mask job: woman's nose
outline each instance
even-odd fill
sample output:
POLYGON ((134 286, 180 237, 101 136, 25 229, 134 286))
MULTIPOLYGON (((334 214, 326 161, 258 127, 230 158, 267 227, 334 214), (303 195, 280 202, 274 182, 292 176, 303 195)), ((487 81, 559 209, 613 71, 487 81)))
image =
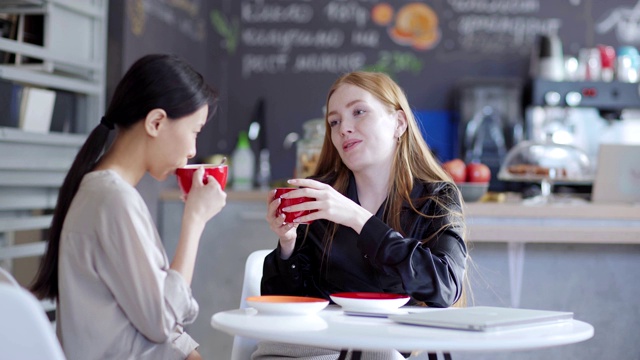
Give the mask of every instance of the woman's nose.
POLYGON ((196 154, 196 149, 194 148, 192 148, 187 155, 187 158, 190 159, 194 158, 196 154))
POLYGON ((344 121, 340 123, 340 131, 341 135, 343 135, 354 132, 353 131, 353 125, 348 122, 344 121))

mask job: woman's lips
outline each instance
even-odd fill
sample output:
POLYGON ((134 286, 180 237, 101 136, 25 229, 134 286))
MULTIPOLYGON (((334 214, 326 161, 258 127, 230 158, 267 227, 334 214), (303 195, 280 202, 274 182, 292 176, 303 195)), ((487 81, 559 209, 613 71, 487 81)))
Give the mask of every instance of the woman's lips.
POLYGON ((348 151, 361 142, 360 140, 348 140, 343 143, 342 147, 344 151, 348 151))

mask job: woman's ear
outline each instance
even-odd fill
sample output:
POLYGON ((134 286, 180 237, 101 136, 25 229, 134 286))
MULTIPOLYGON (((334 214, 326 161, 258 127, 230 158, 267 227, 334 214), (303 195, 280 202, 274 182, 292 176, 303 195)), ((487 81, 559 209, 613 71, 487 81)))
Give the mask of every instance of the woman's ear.
POLYGON ((405 112, 402 110, 397 110, 396 113, 396 118, 397 124, 396 122, 395 137, 397 138, 401 137, 403 135, 407 128, 407 120, 405 112))
POLYGON ((156 137, 164 124, 168 119, 166 112, 162 109, 157 108, 150 111, 145 118, 145 129, 148 134, 153 137, 156 137))

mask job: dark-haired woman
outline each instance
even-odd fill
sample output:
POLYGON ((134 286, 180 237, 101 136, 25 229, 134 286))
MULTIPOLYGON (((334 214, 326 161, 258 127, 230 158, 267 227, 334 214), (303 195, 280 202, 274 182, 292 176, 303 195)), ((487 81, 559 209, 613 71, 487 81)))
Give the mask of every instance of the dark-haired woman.
POLYGON ((192 296, 190 287, 199 241, 206 223, 225 206, 226 195, 212 177, 206 186, 202 182, 203 168, 197 171, 191 191, 185 200, 180 237, 174 259, 169 262, 148 208, 134 187, 146 173, 162 181, 196 154, 196 137, 215 110, 216 95, 199 74, 180 58, 168 55, 148 55, 135 62, 117 86, 112 100, 102 121, 90 134, 75 159, 61 187, 51 226, 49 244, 32 289, 38 297, 57 299, 57 331, 68 359, 198 359, 197 344, 181 327, 193 322, 198 313, 198 304, 192 296), (112 145, 103 153, 109 133, 113 130, 117 132, 112 145))
MULTIPOLYGON (((462 302, 467 254, 464 218, 461 195, 449 176, 444 171, 426 146, 403 90, 388 75, 372 72, 352 72, 338 78, 329 91, 326 104, 326 133, 315 174, 310 179, 291 179, 290 184, 303 187, 282 196, 290 198, 306 196, 317 200, 293 206, 283 211, 315 210, 292 223, 284 224, 284 215, 276 216, 276 210, 280 202, 272 192, 268 200, 267 222, 279 239, 277 248, 266 257, 261 287, 262 294, 281 294, 318 297, 328 299, 330 294, 340 292, 381 292, 403 294, 411 296, 409 304, 423 304, 434 307, 446 307, 462 302), (298 224, 313 221, 310 225, 298 224)), ((253 356, 254 360, 276 359, 282 354, 295 358, 322 360, 337 359, 340 353, 334 349, 322 349, 263 342, 253 356)), ((364 352, 362 359, 373 360, 403 359, 395 350, 364 352)))

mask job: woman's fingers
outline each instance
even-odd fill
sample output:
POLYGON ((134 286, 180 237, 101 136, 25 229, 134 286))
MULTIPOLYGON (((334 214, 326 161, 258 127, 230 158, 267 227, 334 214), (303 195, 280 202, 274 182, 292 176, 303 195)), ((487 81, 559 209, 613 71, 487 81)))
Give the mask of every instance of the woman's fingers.
POLYGON ((194 173, 193 177, 192 182, 193 185, 197 185, 195 184, 201 185, 203 184, 204 172, 205 171, 203 166, 199 166, 194 173))

